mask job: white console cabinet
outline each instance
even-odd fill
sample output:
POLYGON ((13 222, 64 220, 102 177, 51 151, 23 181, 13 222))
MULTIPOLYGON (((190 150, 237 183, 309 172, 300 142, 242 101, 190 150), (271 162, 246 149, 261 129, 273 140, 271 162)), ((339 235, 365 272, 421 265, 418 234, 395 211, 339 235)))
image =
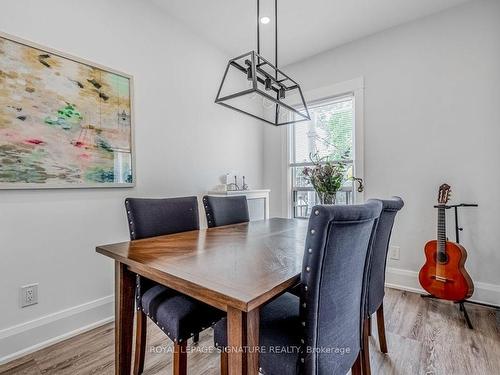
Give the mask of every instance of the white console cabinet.
POLYGON ((218 196, 239 196, 243 195, 246 196, 248 204, 250 220, 253 221, 258 220, 269 219, 269 201, 270 189, 262 189, 260 190, 230 191, 225 191, 221 192, 217 191, 209 191, 207 195, 218 196))

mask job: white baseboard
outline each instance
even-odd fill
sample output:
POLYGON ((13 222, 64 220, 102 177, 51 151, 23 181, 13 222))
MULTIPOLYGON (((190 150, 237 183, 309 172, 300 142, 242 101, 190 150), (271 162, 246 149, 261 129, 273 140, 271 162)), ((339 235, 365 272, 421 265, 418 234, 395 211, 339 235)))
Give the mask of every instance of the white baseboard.
POLYGON ((33 320, 0 330, 0 365, 54 344, 110 322, 114 320, 114 296, 110 295, 87 303, 53 313, 33 320))
MULTIPOLYGON (((390 288, 398 289, 418 293, 426 293, 421 287, 418 280, 418 272, 415 271, 388 267, 386 271, 386 281, 385 285, 390 288)), ((482 282, 474 282, 475 289, 471 301, 479 302, 499 306, 500 304, 500 285, 491 284, 482 282)))

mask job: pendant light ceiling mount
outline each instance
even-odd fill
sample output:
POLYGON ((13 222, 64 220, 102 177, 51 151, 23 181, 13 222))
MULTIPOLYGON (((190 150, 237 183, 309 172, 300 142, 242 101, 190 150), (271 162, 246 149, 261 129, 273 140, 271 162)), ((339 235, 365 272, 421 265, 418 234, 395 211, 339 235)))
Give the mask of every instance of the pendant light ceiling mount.
POLYGON ((277 0, 274 0, 275 42, 275 60, 274 65, 260 54, 260 1, 257 0, 257 51, 251 51, 229 60, 215 101, 216 103, 261 120, 276 126, 310 120, 308 109, 299 84, 278 68, 278 7, 277 0))

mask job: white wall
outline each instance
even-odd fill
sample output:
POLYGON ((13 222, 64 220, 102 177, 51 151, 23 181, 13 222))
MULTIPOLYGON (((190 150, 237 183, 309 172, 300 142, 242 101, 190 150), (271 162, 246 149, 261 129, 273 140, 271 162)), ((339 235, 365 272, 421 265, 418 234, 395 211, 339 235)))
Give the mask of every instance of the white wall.
POLYGON ((228 58, 187 30, 159 9, 144 1, 135 0, 64 0, 5 0, 0 13, 0 30, 131 74, 135 80, 137 186, 133 189, 0 191, 0 358, 42 341, 109 317, 112 313, 113 263, 95 252, 95 245, 127 240, 128 234, 123 205, 125 196, 156 196, 160 197, 201 194, 218 183, 218 177, 230 169, 246 175, 248 183, 257 188, 262 186, 263 124, 212 103, 228 58), (19 309, 19 286, 39 281, 39 305, 19 309))
MULTIPOLYGON (((401 195, 407 204, 397 219, 392 243, 401 247, 400 261, 389 261, 389 282, 408 288, 418 288, 417 273, 424 261, 422 249, 426 241, 436 237, 436 212, 432 207, 436 202, 438 185, 447 181, 454 190, 452 202, 478 202, 481 207, 462 210, 461 219, 464 228, 463 243, 470 253, 466 266, 476 283, 476 298, 500 304, 500 275, 499 228, 500 196, 497 191, 500 184, 500 49, 500 1, 474 1, 450 10, 371 36, 289 66, 283 70, 301 83, 305 91, 363 76, 365 83, 365 161, 366 198, 401 195)), ((265 128, 265 184, 272 189, 272 215, 283 215, 283 206, 278 192, 282 184, 281 163, 277 144, 280 140, 279 129, 265 128)), ((448 235, 454 238, 450 225, 448 235)))

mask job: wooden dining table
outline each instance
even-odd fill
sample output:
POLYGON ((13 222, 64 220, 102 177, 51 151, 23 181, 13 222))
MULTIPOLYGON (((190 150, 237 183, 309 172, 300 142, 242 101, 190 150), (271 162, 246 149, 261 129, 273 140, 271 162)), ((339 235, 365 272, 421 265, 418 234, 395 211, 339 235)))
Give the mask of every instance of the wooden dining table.
POLYGON ((227 312, 228 352, 228 372, 232 375, 250 374, 257 375, 259 366, 258 352, 259 342, 259 312, 261 307, 299 282, 307 228, 307 220, 274 218, 272 219, 186 232, 108 245, 98 246, 96 251, 115 260, 115 362, 116 374, 130 375, 132 356, 133 326, 135 307, 135 274, 141 275, 200 301, 227 312))

